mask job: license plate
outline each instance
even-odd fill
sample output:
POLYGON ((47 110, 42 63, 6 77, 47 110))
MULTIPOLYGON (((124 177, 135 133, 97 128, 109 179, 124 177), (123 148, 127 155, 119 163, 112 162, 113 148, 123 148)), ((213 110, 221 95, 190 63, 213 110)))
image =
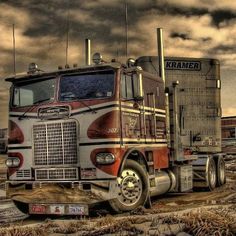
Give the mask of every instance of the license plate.
POLYGON ((69 214, 74 215, 84 215, 86 214, 85 209, 85 207, 84 206, 74 205, 69 205, 68 212, 69 210, 69 214))
POLYGON ((50 205, 50 213, 52 214, 56 214, 60 215, 65 213, 65 209, 64 205, 50 205))
POLYGON ((46 213, 46 206, 42 205, 31 205, 30 209, 30 213, 35 214, 42 214, 46 213))

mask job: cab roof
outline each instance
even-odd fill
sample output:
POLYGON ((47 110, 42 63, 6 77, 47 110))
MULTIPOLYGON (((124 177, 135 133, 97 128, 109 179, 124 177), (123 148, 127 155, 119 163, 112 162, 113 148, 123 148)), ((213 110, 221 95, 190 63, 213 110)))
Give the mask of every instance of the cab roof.
POLYGON ((67 74, 83 72, 100 70, 113 69, 118 69, 122 67, 122 64, 117 62, 113 62, 115 63, 107 63, 96 65, 85 66, 81 67, 69 68, 63 69, 59 69, 55 71, 46 72, 39 70, 37 72, 33 73, 23 73, 15 75, 10 76, 6 78, 5 77, 5 81, 15 83, 13 82, 18 82, 28 80, 26 81, 37 79, 40 77, 43 79, 52 77, 53 76, 63 75, 67 74))
POLYGON ((94 65, 78 67, 73 68, 59 69, 55 71, 46 72, 39 70, 37 72, 33 73, 23 73, 15 75, 10 76, 6 78, 5 77, 5 81, 14 83, 21 82, 29 82, 37 79, 45 79, 59 76, 60 75, 72 74, 77 73, 83 73, 95 71, 107 70, 116 69, 120 69, 122 68, 126 70, 126 72, 133 71, 142 71, 142 73, 145 77, 150 79, 159 81, 161 83, 163 82, 161 78, 157 75, 154 75, 148 72, 142 70, 142 68, 138 66, 132 67, 128 67, 125 65, 118 62, 112 62, 110 63, 94 64, 94 65))

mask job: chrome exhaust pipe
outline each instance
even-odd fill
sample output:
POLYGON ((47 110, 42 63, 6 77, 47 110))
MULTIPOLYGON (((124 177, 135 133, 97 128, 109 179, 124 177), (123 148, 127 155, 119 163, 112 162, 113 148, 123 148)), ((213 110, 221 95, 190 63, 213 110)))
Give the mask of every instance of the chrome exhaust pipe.
POLYGON ((89 66, 90 64, 91 66, 91 43, 90 39, 85 39, 85 64, 89 66))
POLYGON ((162 79, 164 83, 164 87, 165 85, 165 75, 164 60, 164 56, 163 41, 163 37, 162 28, 157 28, 157 39, 158 55, 159 71, 159 75, 162 79))
MULTIPOLYGON (((157 43, 158 57, 159 71, 159 75, 162 79, 164 84, 164 88, 166 91, 165 82, 165 72, 164 55, 163 38, 162 28, 157 28, 157 43)), ((168 93, 165 93, 165 101, 166 119, 166 135, 168 147, 171 147, 170 127, 170 123, 169 106, 169 97, 168 93)))

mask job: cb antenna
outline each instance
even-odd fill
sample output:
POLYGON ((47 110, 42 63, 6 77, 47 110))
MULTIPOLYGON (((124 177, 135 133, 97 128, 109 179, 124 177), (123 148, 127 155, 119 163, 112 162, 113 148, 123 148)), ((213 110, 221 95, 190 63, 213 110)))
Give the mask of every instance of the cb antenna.
POLYGON ((69 6, 67 9, 67 18, 66 33, 66 67, 68 67, 68 56, 69 42, 69 6))
POLYGON ((128 58, 128 9, 127 0, 125 0, 125 26, 126 40, 126 61, 128 58))
POLYGON ((16 75, 16 55, 15 40, 15 26, 13 23, 12 27, 12 31, 13 43, 13 67, 14 75, 16 75))

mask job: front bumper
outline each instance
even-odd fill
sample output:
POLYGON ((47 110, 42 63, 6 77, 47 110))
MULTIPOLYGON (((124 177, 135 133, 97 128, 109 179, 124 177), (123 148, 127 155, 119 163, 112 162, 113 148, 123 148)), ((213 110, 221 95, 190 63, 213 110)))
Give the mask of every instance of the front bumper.
POLYGON ((45 214, 68 215, 89 215, 89 208, 98 203, 116 198, 116 180, 112 180, 98 181, 92 181, 86 182, 82 181, 74 182, 38 182, 34 181, 30 182, 10 181, 6 181, 6 191, 7 197, 12 199, 16 204, 21 203, 27 205, 27 213, 32 214, 45 214))

